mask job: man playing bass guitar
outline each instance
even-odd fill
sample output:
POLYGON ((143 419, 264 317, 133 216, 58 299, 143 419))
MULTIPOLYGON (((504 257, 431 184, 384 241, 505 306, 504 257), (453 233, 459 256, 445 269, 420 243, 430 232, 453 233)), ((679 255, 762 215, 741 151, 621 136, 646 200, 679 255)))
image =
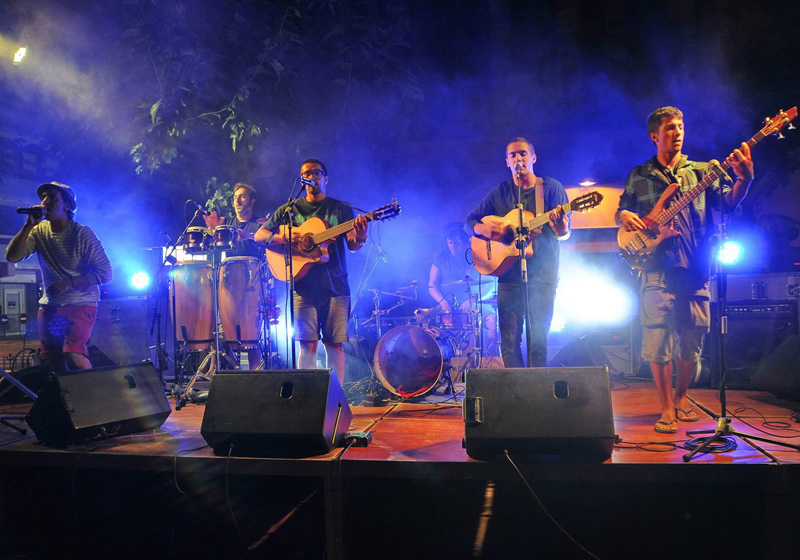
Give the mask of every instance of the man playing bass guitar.
MULTIPOLYGON (((708 286, 713 226, 709 211, 713 209, 731 213, 745 197, 753 177, 753 165, 748 144, 744 143, 725 160, 737 176, 732 188, 724 188, 716 181, 671 219, 671 227, 677 234, 661 242, 655 254, 654 262, 646 267, 641 279, 642 358, 649 362, 662 413, 654 428, 658 433, 677 433, 677 421, 690 422, 698 420, 698 416, 690 407, 686 395, 691 376, 701 355, 703 337, 709 331, 710 319, 708 286), (673 353, 677 369, 675 388, 672 392, 673 353)), ((668 106, 657 109, 648 116, 647 127, 649 136, 656 148, 656 156, 635 168, 628 175, 616 216, 622 232, 654 231, 654 224, 650 216, 668 204, 667 200, 698 185, 709 170, 710 164, 691 161, 682 152, 684 133, 683 114, 678 108, 668 106)))

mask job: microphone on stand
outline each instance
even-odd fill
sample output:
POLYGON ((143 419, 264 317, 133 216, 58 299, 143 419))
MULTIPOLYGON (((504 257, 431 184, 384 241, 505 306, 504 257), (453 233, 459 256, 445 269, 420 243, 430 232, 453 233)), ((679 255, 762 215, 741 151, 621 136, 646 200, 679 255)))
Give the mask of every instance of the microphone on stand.
POLYGON ((31 214, 37 216, 41 216, 43 213, 43 206, 33 206, 26 208, 17 208, 17 213, 26 215, 31 214))
POLYGON ((718 176, 724 185, 732 186, 734 182, 727 172, 723 169, 718 160, 714 159, 709 160, 709 165, 718 176))
POLYGON ((519 175, 524 167, 524 164, 521 162, 516 162, 515 166, 515 170, 518 175, 519 175))
POLYGON ((207 210, 204 206, 193 200, 190 199, 186 202, 192 204, 197 208, 198 212, 204 216, 209 216, 211 212, 207 210))

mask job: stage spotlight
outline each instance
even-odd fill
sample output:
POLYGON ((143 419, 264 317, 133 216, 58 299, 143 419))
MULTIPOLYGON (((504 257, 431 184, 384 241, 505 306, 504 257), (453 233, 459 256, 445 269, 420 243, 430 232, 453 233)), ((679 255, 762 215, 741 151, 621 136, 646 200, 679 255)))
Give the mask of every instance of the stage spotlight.
POLYGON ((21 46, 17 48, 13 55, 13 64, 17 65, 21 63, 25 58, 28 52, 27 46, 21 46))
POLYGON ((738 263, 742 258, 744 254, 743 246, 740 243, 728 240, 723 243, 719 248, 717 255, 717 259, 723 264, 730 265, 738 263))
POLYGON ((28 47, 17 42, 17 41, 10 39, 6 36, 0 35, 0 58, 6 61, 11 61, 15 65, 22 63, 29 51, 28 47))
POLYGON ((148 287, 150 283, 150 278, 148 274, 142 271, 139 271, 132 275, 130 279, 130 285, 134 288, 138 290, 142 290, 148 287))

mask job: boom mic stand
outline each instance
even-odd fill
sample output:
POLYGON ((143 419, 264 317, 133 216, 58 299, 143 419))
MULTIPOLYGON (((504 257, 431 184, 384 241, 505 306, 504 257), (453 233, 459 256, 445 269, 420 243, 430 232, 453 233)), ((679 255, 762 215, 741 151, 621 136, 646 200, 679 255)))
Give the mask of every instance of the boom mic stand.
MULTIPOLYGON (((701 430, 687 431, 687 435, 692 436, 696 434, 714 434, 705 438, 702 444, 683 456, 683 462, 689 462, 697 454, 703 451, 713 444, 725 441, 724 436, 734 436, 740 438, 777 463, 777 459, 767 451, 749 441, 753 440, 775 444, 800 451, 800 445, 780 441, 756 435, 747 434, 733 429, 731 420, 727 415, 726 390, 726 378, 727 370, 724 357, 724 338, 727 333, 727 319, 725 308, 727 292, 727 280, 723 264, 719 259, 715 259, 716 263, 716 272, 717 300, 719 328, 716 340, 718 351, 718 365, 720 376, 719 396, 720 404, 720 415, 715 414, 692 399, 692 402, 718 421, 714 430, 701 430)), ((720 247, 725 239, 725 223, 721 221, 718 225, 720 247)))

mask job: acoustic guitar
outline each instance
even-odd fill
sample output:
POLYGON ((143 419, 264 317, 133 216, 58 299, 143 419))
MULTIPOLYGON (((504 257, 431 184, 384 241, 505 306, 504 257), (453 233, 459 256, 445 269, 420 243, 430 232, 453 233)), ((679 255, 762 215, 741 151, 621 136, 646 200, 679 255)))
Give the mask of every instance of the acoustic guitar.
MULTIPOLYGON (((299 226, 292 228, 293 240, 292 244, 291 275, 289 266, 285 257, 284 246, 280 244, 268 245, 266 251, 267 262, 270 270, 277 279, 286 282, 293 276, 296 281, 302 279, 314 265, 327 262, 329 258, 328 246, 338 237, 347 233, 355 228, 353 219, 332 227, 323 219, 316 217, 311 217, 299 226)), ((401 208, 394 197, 391 203, 383 206, 365 215, 368 221, 381 221, 391 219, 401 214, 401 208)), ((282 224, 280 231, 285 237, 287 226, 282 224)))
MULTIPOLYGON (((477 271, 483 275, 502 276, 516 261, 519 257, 519 253, 515 243, 517 225, 519 221, 519 209, 513 209, 501 218, 507 226, 505 235, 500 241, 491 241, 475 236, 470 239, 474 265, 477 271)), ((576 211, 584 212, 599 205, 603 198, 599 192, 592 191, 554 209, 536 216, 528 211, 523 211, 523 227, 530 231, 530 235, 525 251, 526 258, 532 257, 533 253, 532 238, 540 232, 540 228, 549 222, 549 214, 560 209, 565 213, 576 211)))

